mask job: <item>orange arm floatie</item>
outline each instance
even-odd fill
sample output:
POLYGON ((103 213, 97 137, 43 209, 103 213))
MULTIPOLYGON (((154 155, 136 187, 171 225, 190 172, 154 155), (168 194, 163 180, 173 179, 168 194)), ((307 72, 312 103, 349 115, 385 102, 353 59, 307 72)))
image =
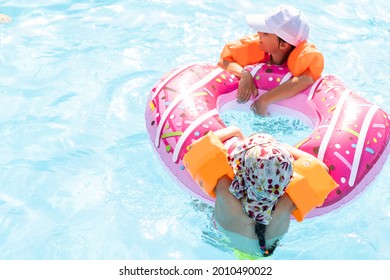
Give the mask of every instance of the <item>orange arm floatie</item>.
POLYGON ((249 35, 242 38, 238 40, 227 43, 224 47, 221 53, 220 58, 226 61, 232 62, 236 62, 242 66, 258 63, 264 59, 265 55, 264 51, 259 49, 259 39, 258 34, 252 34, 254 35, 249 35))
POLYGON ((287 61, 287 65, 291 73, 296 77, 305 74, 310 75, 314 80, 314 81, 318 79, 321 75, 324 68, 324 59, 322 53, 316 49, 315 45, 307 43, 308 42, 304 41, 299 44, 290 54, 287 61))
POLYGON ((234 173, 227 159, 227 150, 220 140, 217 138, 211 130, 210 132, 201 138, 195 141, 190 145, 189 150, 185 155, 183 159, 184 165, 191 176, 202 189, 205 192, 213 198, 216 198, 214 190, 218 180, 225 175, 228 175, 232 180, 234 177, 234 173))
POLYGON ((329 193, 338 186, 338 185, 320 163, 318 159, 313 157, 304 157, 297 159, 294 163, 294 175, 289 185, 286 190, 286 192, 294 203, 297 208, 292 213, 298 222, 302 221, 307 214, 314 208, 322 205, 329 193))

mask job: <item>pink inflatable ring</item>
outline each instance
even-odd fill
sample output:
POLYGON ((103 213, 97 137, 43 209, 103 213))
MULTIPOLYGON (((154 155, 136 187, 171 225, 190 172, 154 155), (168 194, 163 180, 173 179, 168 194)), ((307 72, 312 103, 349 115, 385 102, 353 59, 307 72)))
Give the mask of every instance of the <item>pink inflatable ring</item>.
MULTIPOLYGON (((311 135, 296 144, 298 148, 316 156, 329 167, 330 174, 340 186, 329 194, 323 205, 310 212, 307 217, 317 216, 335 209, 349 201, 364 190, 380 171, 389 153, 390 117, 386 112, 362 98, 344 86, 340 80, 331 74, 321 77, 309 88, 294 97, 269 106, 270 115, 275 113, 295 117, 313 129, 311 135)), ((146 125, 154 150, 172 175, 187 192, 203 201, 213 205, 214 200, 201 190, 185 169, 182 160, 190 144, 211 130, 215 131, 226 126, 219 114, 224 110, 249 110, 250 101, 244 105, 236 103, 238 79, 219 67, 206 63, 197 63, 173 70, 160 79, 149 94, 145 115, 146 125)), ((246 67, 252 73, 260 95, 293 77, 286 67, 263 64, 246 67)), ((231 141, 224 144, 229 148, 231 141)))

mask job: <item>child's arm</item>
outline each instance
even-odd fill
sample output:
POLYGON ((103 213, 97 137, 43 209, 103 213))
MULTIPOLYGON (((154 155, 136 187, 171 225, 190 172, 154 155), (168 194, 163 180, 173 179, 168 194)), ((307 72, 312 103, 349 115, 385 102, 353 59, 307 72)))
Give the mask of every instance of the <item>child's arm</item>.
POLYGON ((267 115, 267 108, 269 104, 274 103, 281 100, 295 96, 297 94, 313 84, 314 80, 309 76, 302 75, 298 77, 294 77, 286 82, 271 90, 265 93, 256 100, 251 106, 255 113, 261 115, 267 115))
POLYGON ((243 68, 244 66, 254 64, 264 59, 265 55, 264 51, 260 50, 259 45, 259 37, 257 33, 246 36, 234 41, 228 42, 224 47, 220 55, 220 59, 217 66, 219 66, 240 79, 237 95, 238 102, 246 103, 252 96, 257 97, 258 93, 253 78, 250 73, 243 68))
POLYGON ((305 157, 314 157, 314 156, 306 152, 292 146, 288 144, 282 143, 284 144, 282 144, 293 157, 296 161, 298 158, 305 157))
POLYGON ((241 103, 245 103, 253 96, 254 98, 257 97, 258 93, 257 89, 252 76, 250 72, 244 69, 239 63, 235 62, 230 62, 221 58, 217 66, 219 66, 240 79, 237 94, 237 101, 241 103))
POLYGON ((224 141, 236 136, 237 137, 240 139, 244 139, 245 137, 241 130, 238 127, 234 126, 228 126, 228 127, 218 130, 214 132, 215 136, 217 136, 221 142, 225 142, 224 141))
POLYGON ((218 66, 219 66, 227 71, 232 74, 239 78, 242 78, 242 71, 245 69, 238 63, 233 61, 229 61, 225 60, 222 58, 219 59, 218 66))

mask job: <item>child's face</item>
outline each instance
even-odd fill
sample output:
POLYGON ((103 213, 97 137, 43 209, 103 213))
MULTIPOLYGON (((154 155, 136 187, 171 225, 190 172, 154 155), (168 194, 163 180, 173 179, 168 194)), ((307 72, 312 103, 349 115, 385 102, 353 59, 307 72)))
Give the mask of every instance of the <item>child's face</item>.
POLYGON ((258 32, 259 38, 259 48, 265 52, 272 54, 280 50, 279 48, 280 42, 278 36, 275 34, 260 32, 258 32))

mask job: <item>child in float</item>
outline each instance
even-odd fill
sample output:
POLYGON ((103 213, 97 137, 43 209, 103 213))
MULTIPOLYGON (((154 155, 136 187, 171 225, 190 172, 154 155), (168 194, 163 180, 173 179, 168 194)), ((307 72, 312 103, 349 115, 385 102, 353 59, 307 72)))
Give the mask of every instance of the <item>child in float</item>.
POLYGON ((338 186, 329 175, 326 165, 309 154, 286 144, 282 144, 267 134, 258 133, 245 138, 240 129, 233 126, 214 132, 210 132, 193 143, 183 160, 188 171, 194 179, 206 193, 215 198, 214 216, 218 229, 236 242, 235 247, 240 250, 252 254, 253 250, 244 247, 248 244, 254 245, 253 241, 258 242, 261 253, 265 256, 271 255, 277 246, 278 242, 289 229, 291 213, 298 221, 302 221, 306 214, 315 207, 320 206, 331 190, 338 186), (237 145, 230 155, 227 154, 227 148, 221 143, 233 137, 239 138, 237 145))
POLYGON ((313 84, 315 80, 319 78, 323 69, 323 58, 321 53, 317 51, 314 45, 307 43, 309 35, 309 25, 307 20, 301 11, 286 5, 280 5, 265 15, 259 14, 247 15, 247 22, 250 27, 257 31, 257 34, 246 36, 239 40, 227 43, 224 47, 219 60, 218 65, 236 76, 240 78, 237 96, 237 101, 241 103, 246 103, 252 97, 257 99, 251 106, 254 112, 260 115, 266 115, 268 105, 275 102, 291 97, 297 94, 313 84), (288 68, 294 77, 286 82, 258 97, 258 93, 251 73, 243 68, 247 65, 259 63, 260 62, 281 65, 287 64, 288 68))

